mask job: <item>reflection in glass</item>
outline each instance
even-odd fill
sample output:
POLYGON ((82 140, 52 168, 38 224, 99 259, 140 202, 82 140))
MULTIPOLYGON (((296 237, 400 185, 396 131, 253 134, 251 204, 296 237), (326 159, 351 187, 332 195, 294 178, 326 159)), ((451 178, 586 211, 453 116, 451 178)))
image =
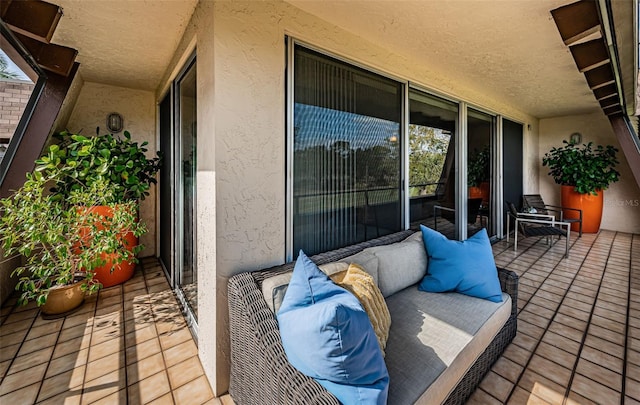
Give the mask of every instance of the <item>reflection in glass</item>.
POLYGON ((455 236, 455 214, 453 210, 455 206, 455 136, 458 117, 458 104, 411 89, 409 93, 409 107, 410 111, 409 132, 409 181, 410 203, 410 222, 414 225, 420 223, 437 230, 453 240, 455 236))
POLYGON ((296 47, 294 79, 293 190, 293 237, 294 259, 300 249, 311 255, 402 230, 400 177, 401 147, 401 84, 301 47, 296 47))
POLYGON ((194 63, 178 83, 180 148, 180 171, 182 190, 182 247, 182 263, 179 282, 188 305, 197 321, 197 276, 195 242, 196 238, 195 231, 196 161, 196 120, 197 116, 196 105, 196 69, 194 63))
MULTIPOLYGON (((35 87, 34 79, 37 80, 37 75, 25 62, 20 59, 15 61, 10 58, 9 54, 18 59, 18 54, 10 49, 0 49, 0 115, 3 119, 0 119, 0 163, 5 155, 13 138, 24 111, 35 87)), ((2 46, 10 46, 7 41, 2 41, 2 46)))
POLYGON ((492 141, 495 131, 495 121, 493 116, 469 108, 468 117, 467 177, 469 205, 475 209, 469 211, 467 235, 471 236, 484 226, 491 237, 495 232, 493 228, 491 192, 493 186, 491 170, 492 154, 492 141))

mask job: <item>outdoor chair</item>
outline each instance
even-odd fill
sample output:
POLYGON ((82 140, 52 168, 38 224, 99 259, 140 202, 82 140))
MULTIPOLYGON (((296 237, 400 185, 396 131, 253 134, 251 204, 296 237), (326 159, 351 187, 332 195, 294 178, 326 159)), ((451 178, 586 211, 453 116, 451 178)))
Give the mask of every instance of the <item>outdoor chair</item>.
MULTIPOLYGON (((476 223, 482 202, 482 198, 471 198, 467 200, 467 221, 470 226, 476 223)), ((437 230, 437 224, 438 212, 442 218, 446 219, 452 223, 455 223, 455 209, 453 208, 442 205, 436 205, 433 207, 434 213, 434 230, 437 230)))
POLYGON ((530 195, 523 195, 523 205, 525 210, 535 209, 538 214, 548 214, 551 212, 559 213, 559 217, 555 218, 562 222, 575 223, 579 223, 579 237, 582 237, 582 216, 583 218, 582 210, 574 208, 565 207, 545 204, 540 194, 532 194, 530 195), (578 213, 578 218, 564 218, 563 215, 564 215, 563 211, 573 211, 578 213))
POLYGON ((513 203, 507 202, 507 244, 509 240, 511 218, 515 221, 514 234, 514 251, 517 251, 518 239, 518 233, 522 233, 523 237, 547 237, 548 243, 553 236, 558 236, 559 240, 563 235, 566 239, 565 250, 565 257, 569 257, 570 231, 571 223, 556 221, 554 215, 550 214, 527 213, 519 212, 513 203), (561 228, 566 226, 566 230, 561 228))

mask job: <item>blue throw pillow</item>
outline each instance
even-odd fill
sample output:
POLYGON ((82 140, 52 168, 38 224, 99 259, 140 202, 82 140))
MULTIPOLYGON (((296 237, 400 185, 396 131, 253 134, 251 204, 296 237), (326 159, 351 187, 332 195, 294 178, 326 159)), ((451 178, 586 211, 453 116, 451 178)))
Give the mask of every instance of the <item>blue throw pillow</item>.
POLYGON ((386 404, 388 392, 389 375, 375 334, 369 318, 356 297, 346 290, 333 283, 301 250, 291 279, 277 317, 284 350, 290 363, 298 370, 316 380, 344 404, 386 404))
POLYGON ((430 292, 446 292, 453 291, 471 296, 485 299, 495 302, 502 302, 502 293, 490 242, 486 230, 483 229, 463 242, 450 240, 438 232, 421 225, 421 229, 428 258, 427 273, 419 285, 420 290, 430 292))

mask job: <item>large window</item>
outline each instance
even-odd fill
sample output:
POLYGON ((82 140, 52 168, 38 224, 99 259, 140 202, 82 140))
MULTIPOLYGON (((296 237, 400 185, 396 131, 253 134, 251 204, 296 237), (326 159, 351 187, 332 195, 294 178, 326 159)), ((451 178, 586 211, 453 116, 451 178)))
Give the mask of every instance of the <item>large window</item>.
POLYGON ((402 101, 403 87, 400 83, 299 46, 294 49, 292 173, 293 252, 295 257, 301 248, 309 255, 391 233, 403 229, 401 171, 402 101))
POLYGON ((497 212, 503 202, 497 167, 502 158, 498 132, 501 117, 468 106, 466 102, 453 100, 425 92, 405 81, 392 79, 319 52, 290 39, 288 72, 287 145, 287 257, 294 260, 301 248, 308 254, 323 252, 392 233, 410 227, 417 230, 420 223, 436 229, 451 239, 464 239, 485 227, 492 237, 498 234, 501 219, 497 212))

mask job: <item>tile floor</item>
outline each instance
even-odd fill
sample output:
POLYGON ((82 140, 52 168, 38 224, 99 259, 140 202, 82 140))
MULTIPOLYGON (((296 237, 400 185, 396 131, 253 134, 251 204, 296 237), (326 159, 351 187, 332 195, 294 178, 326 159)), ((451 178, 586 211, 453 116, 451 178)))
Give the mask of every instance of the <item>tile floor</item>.
MULTIPOLYGON (((547 246, 542 239, 531 238, 521 241, 517 254, 504 240, 493 246, 497 264, 515 271, 520 275, 518 335, 470 399, 469 404, 640 404, 640 236, 602 230, 598 235, 587 234, 573 240, 569 259, 564 259, 564 241, 547 246)), ((145 259, 133 279, 121 286, 109 288, 87 298, 82 308, 64 319, 44 320, 33 306, 15 308, 9 303, 3 307, 0 316, 0 404, 84 404, 95 403, 118 404, 234 404, 229 396, 214 399, 197 356, 197 349, 174 297, 155 259, 145 259)))
POLYGON ((543 239, 529 238, 513 253, 513 246, 503 241, 492 246, 497 265, 513 270, 520 275, 518 306, 519 311, 517 336, 470 399, 469 404, 640 404, 640 235, 601 231, 598 235, 586 234, 573 240, 569 259, 564 259, 564 241, 547 246, 543 239))
POLYGON ((53 320, 44 320, 34 305, 14 307, 10 301, 2 308, 0 335, 0 404, 156 404, 222 404, 230 401, 214 398, 197 355, 197 348, 174 296, 156 259, 144 259, 134 277, 123 285, 104 289, 97 294, 88 296, 80 309, 67 317, 53 320))

